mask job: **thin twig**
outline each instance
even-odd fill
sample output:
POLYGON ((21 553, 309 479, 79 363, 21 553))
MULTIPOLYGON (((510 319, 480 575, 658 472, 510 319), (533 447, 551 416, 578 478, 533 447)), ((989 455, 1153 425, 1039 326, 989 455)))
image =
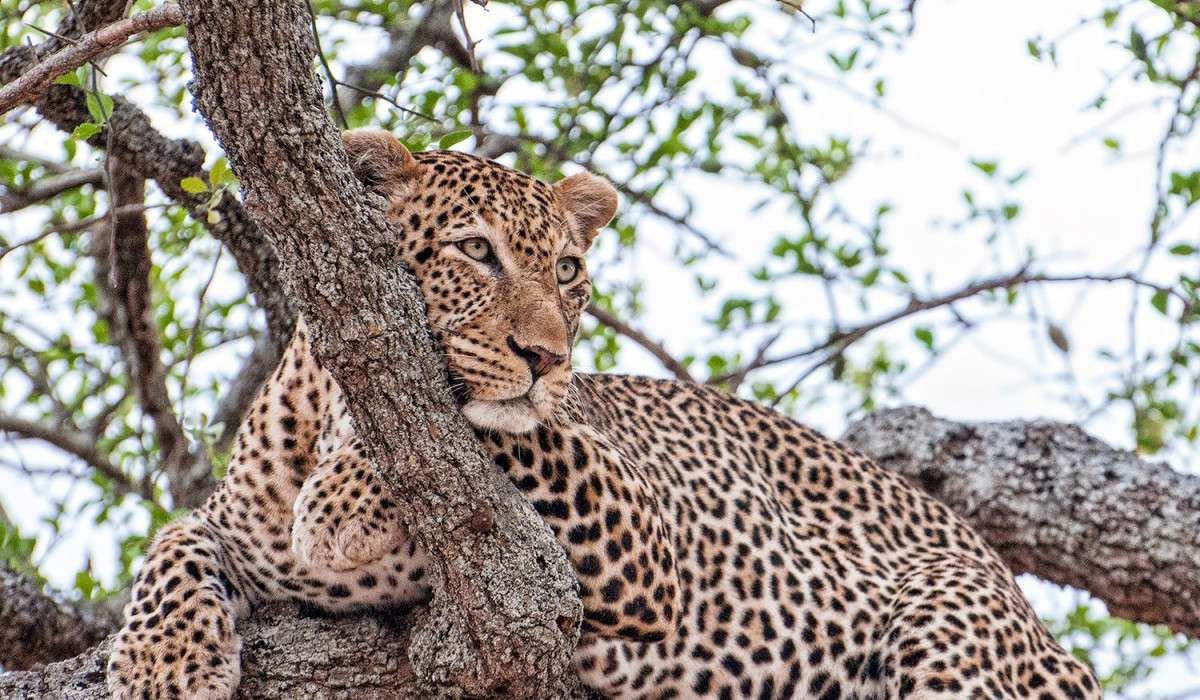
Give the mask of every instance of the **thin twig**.
POLYGON ((187 389, 192 363, 196 355, 197 347, 197 340, 202 322, 204 318, 204 307, 207 294, 218 270, 224 248, 218 246, 210 273, 198 296, 197 303, 197 312, 189 336, 189 351, 181 379, 179 419, 181 424, 186 422, 186 411, 187 389))
POLYGON ((135 494, 151 501, 155 500, 153 489, 149 482, 137 483, 113 463, 101 454, 95 441, 91 440, 85 435, 61 426, 44 424, 24 419, 4 412, 0 412, 0 433, 6 433, 24 439, 36 439, 51 445, 83 461, 113 482, 114 487, 119 495, 135 494))
MULTIPOLYGON (((471 35, 466 21, 464 7, 464 0, 451 0, 455 14, 460 24, 466 46, 466 50, 469 57, 471 70, 477 73, 479 72, 479 67, 475 52, 476 43, 473 39, 471 35)), ((470 0, 481 7, 486 7, 488 0, 470 0)))
POLYGON ((10 213, 54 197, 62 193, 84 185, 99 185, 103 183, 103 171, 99 168, 81 168, 43 178, 21 189, 12 188, 0 195, 0 213, 10 213))
POLYGON ((711 378, 707 383, 716 384, 728 381, 739 374, 745 374, 763 368, 790 362, 817 354, 827 350, 831 351, 813 368, 806 369, 805 376, 832 361, 848 347, 874 331, 910 316, 951 305, 957 302, 983 293, 1028 284, 1051 283, 1104 282, 1129 282, 1137 286, 1168 294, 1181 300, 1185 305, 1189 304, 1188 298, 1178 290, 1149 282, 1132 273, 1059 275, 1035 274, 1023 269, 1015 273, 991 278, 972 283, 950 293, 923 299, 914 298, 905 306, 885 315, 842 332, 830 334, 825 340, 804 349, 765 359, 736 372, 711 378))
POLYGON ((348 88, 367 96, 386 101, 399 110, 412 116, 418 117, 433 122, 439 122, 436 118, 430 115, 400 104, 394 99, 379 92, 358 86, 344 81, 331 78, 335 81, 336 86, 348 88))
POLYGON ((76 233, 91 227, 110 218, 112 211, 118 215, 144 212, 151 209, 161 208, 175 205, 172 203, 150 205, 128 205, 116 208, 105 214, 71 223, 49 228, 35 235, 0 250, 0 260, 15 250, 35 244, 51 235, 76 233))
POLYGON ((642 332, 605 310, 592 303, 587 308, 587 313, 603 325, 607 326, 619 334, 631 340, 655 357, 669 371, 677 378, 684 381, 695 381, 686 367, 669 353, 662 344, 651 339, 642 332))

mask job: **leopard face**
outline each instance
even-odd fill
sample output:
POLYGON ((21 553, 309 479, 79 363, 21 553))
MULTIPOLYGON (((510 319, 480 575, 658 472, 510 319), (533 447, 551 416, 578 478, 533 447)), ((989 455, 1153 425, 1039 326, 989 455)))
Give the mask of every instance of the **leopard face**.
POLYGON ((342 135, 355 175, 388 201, 387 215, 401 232, 399 244, 402 261, 414 272, 426 300, 429 323, 444 349, 465 416, 477 427, 521 434, 550 419, 560 406, 571 380, 571 345, 592 289, 583 258, 598 230, 610 221, 619 202, 615 190, 603 179, 583 172, 549 185, 494 162, 457 152, 437 151, 412 154, 389 133, 351 130, 342 135))

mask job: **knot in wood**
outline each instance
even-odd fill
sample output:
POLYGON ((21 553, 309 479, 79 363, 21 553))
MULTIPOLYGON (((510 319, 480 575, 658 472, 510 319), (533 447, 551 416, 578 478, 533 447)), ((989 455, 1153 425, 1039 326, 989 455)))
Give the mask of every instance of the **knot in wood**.
POLYGON ((482 504, 476 508, 469 519, 469 525, 472 531, 478 534, 485 534, 491 531, 494 524, 494 514, 490 505, 482 504))

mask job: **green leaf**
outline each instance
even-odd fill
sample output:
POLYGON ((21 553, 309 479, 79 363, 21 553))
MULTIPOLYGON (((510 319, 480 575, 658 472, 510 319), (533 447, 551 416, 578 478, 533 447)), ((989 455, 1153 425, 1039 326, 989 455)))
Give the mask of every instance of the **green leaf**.
POLYGON ((1052 344, 1063 353, 1066 354, 1070 352, 1070 341, 1063 328, 1056 323, 1050 323, 1047 328, 1047 335, 1052 344))
POLYGON ((1165 316, 1168 312, 1168 306, 1169 294, 1167 289, 1160 289, 1152 296, 1151 301, 1152 306, 1165 316))
POLYGON ((102 130, 102 126, 98 124, 85 122, 78 125, 72 132, 71 136, 77 139, 86 141, 98 133, 102 130))
POLYGON ((53 84, 71 86, 81 88, 82 86, 82 78, 75 72, 71 72, 60 76, 53 81, 53 84))
POLYGON ((457 144, 471 137, 473 133, 469 130, 455 130, 441 137, 438 142, 439 149, 448 149, 457 144))
POLYGON ((219 158, 214 164, 209 176, 210 183, 215 187, 217 187, 237 184, 237 179, 232 173, 227 158, 219 158))
POLYGON ((914 329, 914 335, 918 341, 930 351, 934 350, 934 333, 929 327, 919 326, 914 329))
POLYGON ((977 160, 972 158, 971 164, 985 174, 990 177, 995 175, 998 169, 998 165, 995 161, 977 160))
POLYGON ((1200 250, 1197 246, 1190 244, 1178 244, 1169 248, 1169 252, 1173 255, 1182 256, 1186 256, 1195 255, 1200 250))
POLYGON ((86 103, 88 111, 95 123, 100 124, 104 124, 113 113, 113 101, 111 97, 101 94, 90 92, 86 94, 86 103))
POLYGON ((185 178, 180 181, 181 188, 186 192, 192 194, 198 194, 208 192, 209 190, 208 184, 201 179, 193 176, 185 178))

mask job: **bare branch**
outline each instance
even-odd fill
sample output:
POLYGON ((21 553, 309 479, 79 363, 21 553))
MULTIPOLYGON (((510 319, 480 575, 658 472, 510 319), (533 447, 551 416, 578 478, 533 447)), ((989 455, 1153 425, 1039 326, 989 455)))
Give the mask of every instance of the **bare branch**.
POLYGON ((9 189, 0 195, 0 213, 10 213, 51 198, 82 185, 102 186, 103 182, 103 171, 98 168, 84 168, 65 172, 49 176, 20 189, 9 189))
POLYGON ((152 485, 146 482, 136 483, 125 473, 100 452, 94 440, 88 435, 60 426, 47 425, 6 413, 0 411, 0 433, 10 433, 21 439, 36 439, 47 443, 83 461, 112 482, 117 493, 122 495, 135 494, 153 502, 154 496, 152 485))
MULTIPOLYGON (((111 233, 111 296, 114 301, 114 315, 120 327, 118 337, 142 409, 152 422, 163 471, 167 477, 174 507, 193 508, 201 503, 215 486, 211 467, 202 450, 191 449, 171 402, 166 382, 166 369, 162 362, 158 326, 154 319, 150 293, 151 258, 148 243, 148 229, 143 213, 114 214, 111 233)), ((124 167, 120 160, 109 158, 113 205, 118 209, 142 204, 144 196, 144 181, 124 167)))
POLYGON ((908 317, 952 305, 957 302, 988 292, 1030 284, 1052 283, 1107 282, 1128 282, 1135 286, 1166 293, 1182 301, 1186 308, 1191 302, 1180 290, 1152 283, 1132 273, 1055 275, 1036 273, 1023 270, 975 282, 948 293, 926 298, 913 298, 903 307, 885 315, 841 332, 833 333, 825 340, 803 349, 763 359, 733 373, 710 378, 707 383, 717 384, 762 368, 786 363, 828 351, 816 365, 806 369, 804 377, 834 360, 851 345, 877 330, 908 317))
POLYGON ((659 343, 651 339, 643 333, 616 316, 593 303, 587 307, 587 312, 600 323, 631 340, 655 357, 668 370, 678 379, 685 381, 694 381, 686 366, 677 360, 659 343))
POLYGON ((901 473, 966 518, 1016 573, 1029 572, 1049 581, 1089 591, 1107 605, 1111 614, 1144 623, 1161 624, 1194 638, 1200 637, 1200 478, 1143 460, 1133 453, 1112 448, 1073 425, 1044 420, 965 424, 939 419, 920 407, 880 411, 854 422, 843 438, 873 457, 883 466, 901 473))
POLYGON ((5 145, 0 145, 0 158, 4 159, 35 163, 49 173, 54 174, 61 174, 75 170, 72 166, 42 156, 5 145))
POLYGON ((15 79, 8 82, 0 90, 0 116, 19 104, 35 100, 57 78, 117 48, 135 34, 182 24, 182 12, 177 5, 167 4, 110 24, 81 37, 68 47, 44 59, 15 79))
MULTIPOLYGON (((294 327, 295 313, 277 277, 279 264, 273 247, 264 240, 236 197, 224 196, 210 208, 210 197, 186 193, 179 182, 188 177, 209 178, 203 167, 205 154, 198 144, 190 141, 169 139, 156 130, 143 112, 120 96, 114 96, 114 110, 103 131, 88 140, 93 147, 107 149, 136 173, 153 180, 169 198, 187 207, 193 216, 230 250, 260 308, 265 312, 269 336, 280 353, 294 327), (218 214, 214 224, 207 216, 210 209, 218 214)), ((40 113, 64 132, 69 133, 80 124, 91 120, 83 90, 69 86, 51 85, 37 105, 40 113)), ((70 43, 56 38, 38 47, 22 45, 9 48, 0 54, 0 82, 11 81, 37 63, 39 55, 70 43)), ((93 0, 79 3, 78 9, 85 22, 113 21, 124 12, 124 0, 93 0)), ((76 23, 69 17, 64 24, 63 36, 70 36, 76 23)))
POLYGON ((82 653, 102 640, 119 626, 121 617, 104 605, 70 602, 42 592, 26 578, 0 561, 0 666, 12 670, 33 668, 82 653))

